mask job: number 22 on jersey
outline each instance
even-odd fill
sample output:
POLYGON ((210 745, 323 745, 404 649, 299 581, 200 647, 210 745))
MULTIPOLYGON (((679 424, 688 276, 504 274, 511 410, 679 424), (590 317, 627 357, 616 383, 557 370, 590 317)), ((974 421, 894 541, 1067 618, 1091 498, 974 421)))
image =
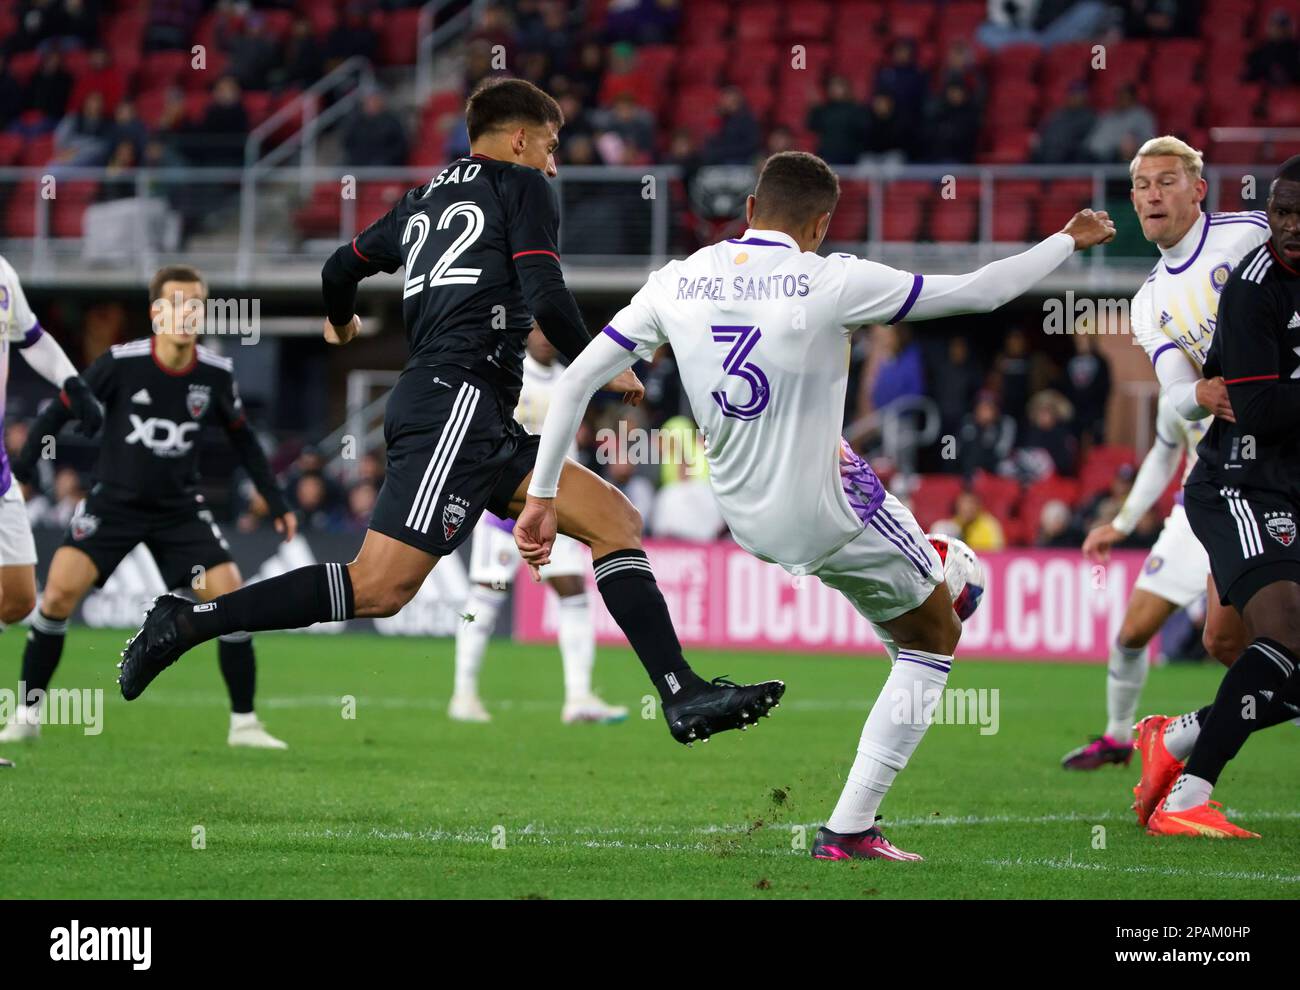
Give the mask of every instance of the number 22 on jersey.
POLYGON ((482 273, 482 268, 452 268, 455 260, 475 242, 484 231, 484 215, 482 209, 472 201, 460 201, 449 205, 437 220, 436 229, 440 231, 447 230, 462 221, 464 226, 426 274, 419 270, 418 259, 430 232, 430 216, 423 212, 412 214, 407 222, 402 235, 402 246, 411 245, 405 264, 407 275, 403 297, 408 298, 424 290, 427 282, 429 288, 448 285, 474 285, 482 273))

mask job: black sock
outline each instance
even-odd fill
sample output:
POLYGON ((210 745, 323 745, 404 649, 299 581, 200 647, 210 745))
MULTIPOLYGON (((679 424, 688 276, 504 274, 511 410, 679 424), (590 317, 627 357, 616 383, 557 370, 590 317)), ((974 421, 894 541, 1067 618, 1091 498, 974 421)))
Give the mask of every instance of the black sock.
POLYGON ((305 627, 320 621, 343 621, 354 616, 354 599, 347 565, 330 563, 308 566, 247 586, 181 613, 181 631, 193 646, 210 639, 236 632, 253 632, 305 627))
POLYGON ((255 678, 256 674, 255 657, 250 633, 238 632, 220 636, 218 644, 219 665, 231 699, 231 711, 235 714, 251 714, 254 709, 255 678))
POLYGON ((1185 772, 1214 784, 1227 763, 1236 756, 1251 732, 1264 727, 1265 716, 1277 717, 1281 708, 1279 701, 1288 680, 1292 679, 1297 667, 1297 659, 1288 649, 1273 639, 1256 638, 1227 671, 1187 763, 1185 772))
POLYGON ((32 692, 39 691, 38 698, 43 698, 48 689, 62 653, 67 627, 67 619, 52 619, 38 609, 32 618, 23 653, 21 673, 23 696, 18 699, 18 704, 27 704, 32 692))
POLYGON ((597 585, 609 612, 623 631, 665 703, 680 692, 704 683, 691 669, 684 658, 664 600, 644 552, 638 549, 627 549, 613 552, 593 562, 597 585))

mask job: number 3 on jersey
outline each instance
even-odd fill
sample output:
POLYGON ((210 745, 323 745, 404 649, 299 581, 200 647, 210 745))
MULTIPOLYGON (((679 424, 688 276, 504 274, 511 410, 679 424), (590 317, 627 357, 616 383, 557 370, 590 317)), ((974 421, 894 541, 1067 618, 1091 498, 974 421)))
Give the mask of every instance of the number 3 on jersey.
POLYGON ((741 405, 731 400, 725 391, 713 391, 711 395, 725 416, 745 420, 756 419, 766 407, 770 398, 770 387, 766 376, 758 366, 748 361, 749 355, 761 337, 761 330, 756 326, 711 326, 714 342, 733 345, 723 361, 723 368, 727 375, 742 379, 748 386, 748 399, 741 405))
POLYGON ((484 216, 480 206, 470 201, 461 201, 449 205, 439 217, 436 228, 440 231, 449 229, 457 220, 464 220, 465 227, 432 266, 427 274, 419 271, 417 264, 418 257, 430 233, 430 217, 423 212, 410 215, 401 238, 403 246, 412 244, 406 259, 407 278, 404 290, 404 299, 421 292, 427 283, 429 287, 460 284, 474 285, 483 271, 479 268, 451 268, 454 261, 482 234, 484 227, 484 216))

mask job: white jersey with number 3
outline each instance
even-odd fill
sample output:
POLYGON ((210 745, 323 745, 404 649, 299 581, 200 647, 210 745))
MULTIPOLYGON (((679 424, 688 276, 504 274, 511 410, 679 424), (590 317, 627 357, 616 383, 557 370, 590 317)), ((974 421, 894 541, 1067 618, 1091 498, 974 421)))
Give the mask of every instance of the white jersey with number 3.
POLYGON ((872 322, 897 322, 905 317, 922 289, 922 277, 841 253, 825 257, 800 251, 792 237, 778 231, 750 230, 742 237, 706 247, 657 271, 605 330, 608 335, 646 360, 663 344, 670 344, 697 423, 705 436, 712 485, 724 517, 737 543, 759 557, 795 568, 817 562, 859 535, 884 498, 883 487, 855 455, 845 454, 841 439, 849 363, 850 329, 872 322))

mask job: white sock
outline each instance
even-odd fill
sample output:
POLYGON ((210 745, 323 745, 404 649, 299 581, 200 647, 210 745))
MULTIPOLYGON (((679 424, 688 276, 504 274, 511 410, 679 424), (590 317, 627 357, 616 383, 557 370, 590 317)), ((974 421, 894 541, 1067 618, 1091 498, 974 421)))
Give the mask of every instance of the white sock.
POLYGON ((909 649, 902 649, 865 723, 857 754, 844 789, 826 826, 831 831, 842 834, 860 833, 872 827, 879 806, 897 774, 904 768, 929 727, 934 708, 941 700, 953 657, 909 649))
POLYGON ((1142 690, 1148 676, 1147 646, 1129 649, 1116 642, 1112 644, 1108 660, 1107 699, 1108 722, 1106 733, 1120 743, 1131 742, 1133 738, 1133 725, 1142 690))
POLYGON ((456 634, 454 695, 472 697, 478 695, 478 677, 486 647, 493 630, 499 608, 506 596, 507 592, 479 585, 473 585, 464 606, 464 616, 456 634))
POLYGON ((39 726, 41 722, 41 706, 16 705, 13 716, 11 720, 11 724, 20 724, 32 726, 39 726))
POLYGON ((1212 793, 1213 785, 1207 781, 1196 776, 1184 773, 1175 782, 1164 803, 1165 810, 1169 812, 1185 811, 1189 809, 1207 803, 1212 793))
POLYGON ((258 724, 258 718, 254 712, 242 713, 237 713, 231 712, 231 726, 232 730, 253 726, 258 724))
POLYGON ((595 656, 595 632, 587 593, 559 598, 559 613, 558 640, 563 666, 566 701, 579 701, 590 697, 592 689, 591 683, 595 656))
POLYGON ((1187 713, 1169 721, 1164 730, 1163 741, 1168 751, 1175 759, 1184 762, 1188 759, 1199 736, 1201 726, 1196 712, 1187 713))

